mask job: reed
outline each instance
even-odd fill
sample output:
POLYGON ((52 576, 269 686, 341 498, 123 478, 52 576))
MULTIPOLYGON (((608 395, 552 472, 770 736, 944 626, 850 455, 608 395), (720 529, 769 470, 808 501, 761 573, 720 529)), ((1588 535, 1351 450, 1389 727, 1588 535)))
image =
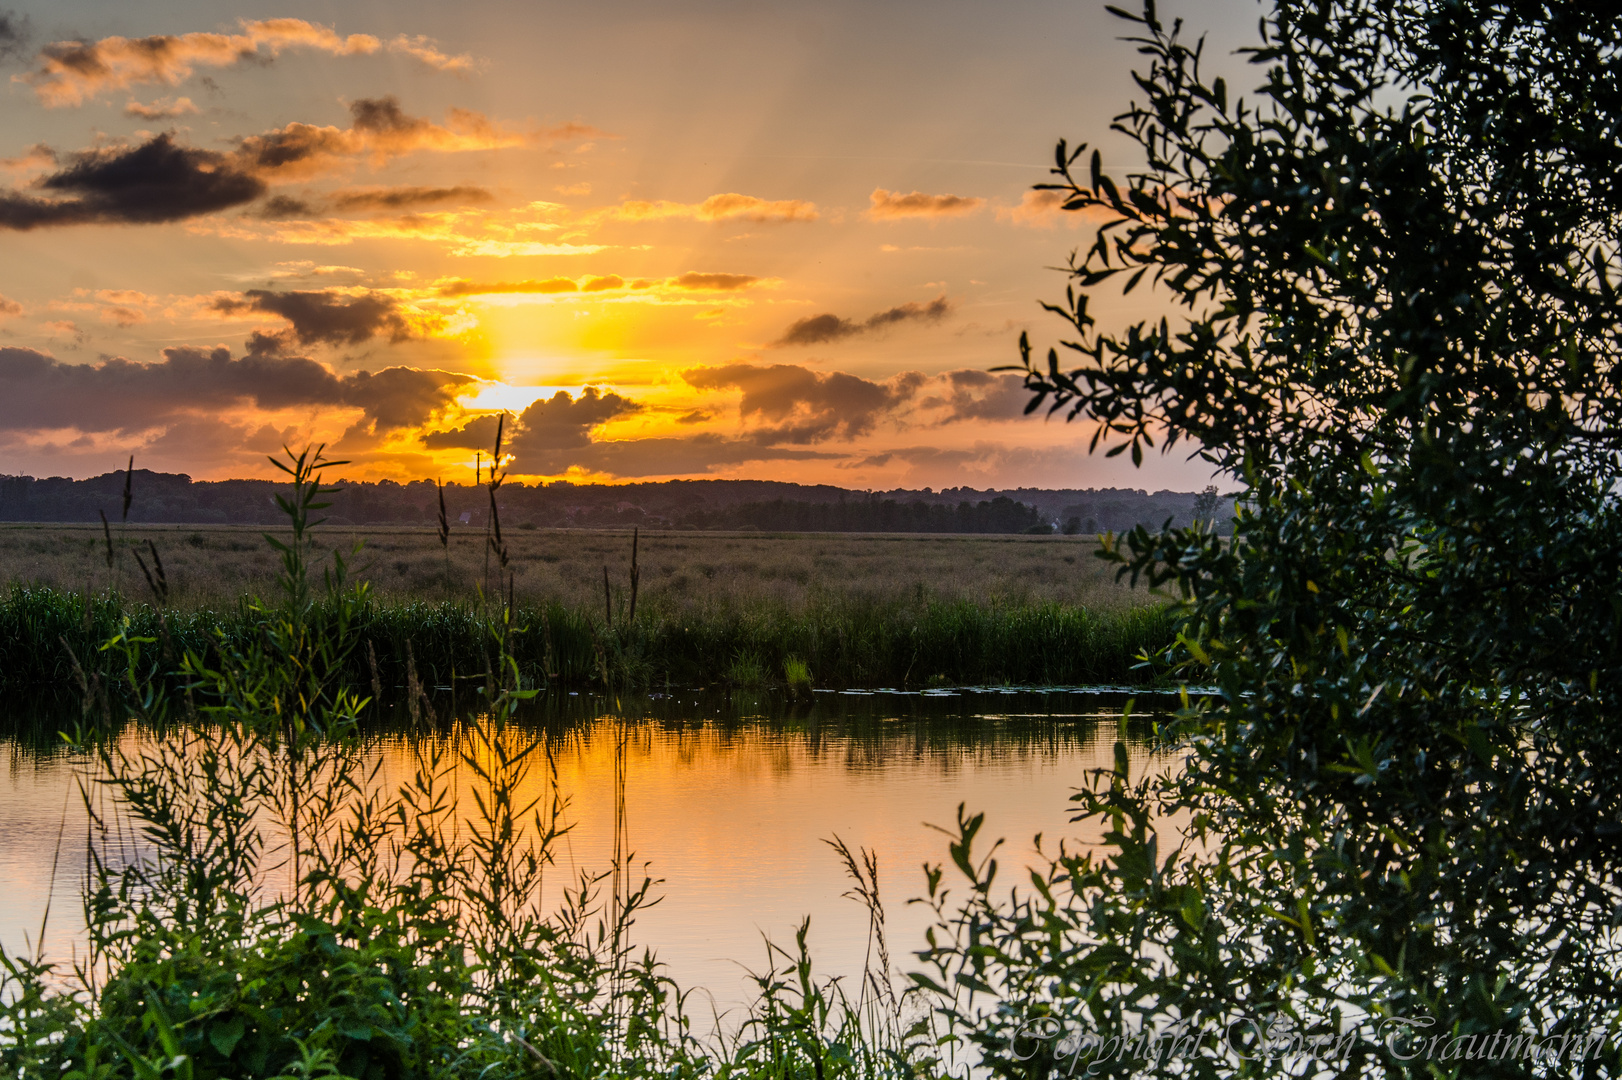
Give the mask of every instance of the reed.
MULTIPOLYGON (((667 684, 691 687, 717 685, 729 660, 747 653, 761 673, 750 684, 917 688, 948 685, 1146 685, 1155 675, 1139 658, 1161 651, 1175 639, 1174 615, 1162 607, 1089 610, 1052 602, 984 605, 967 601, 826 596, 800 609, 769 603, 688 608, 644 603, 635 617, 608 622, 605 611, 553 603, 513 604, 509 651, 527 687, 643 689, 667 684)), ((254 634, 253 604, 247 597, 220 609, 176 611, 106 593, 88 594, 16 585, 0 598, 0 690, 11 693, 74 685, 73 656, 86 665, 114 663, 99 647, 126 625, 133 636, 170 639, 173 650, 208 652, 221 641, 240 647, 254 634)), ((486 610, 472 602, 389 602, 373 598, 351 614, 361 656, 372 649, 382 681, 390 688, 405 688, 410 666, 430 685, 446 686, 486 669, 486 610)), ((314 602, 310 618, 320 626, 338 617, 324 600, 314 602)), ((357 685, 370 685, 372 671, 357 661, 345 673, 357 685)), ((147 656, 147 674, 158 672, 163 656, 147 656)))
MULTIPOLYGON (((895 1080, 942 1075, 929 1022, 903 1028, 903 1008, 876 975, 856 1001, 812 972, 807 923, 758 978, 759 998, 737 1028, 697 1039, 684 994, 633 948, 631 930, 654 883, 634 877, 621 847, 611 869, 545 890, 567 822, 547 737, 514 724, 517 707, 531 695, 508 648, 513 610, 484 616, 483 703, 451 736, 425 727, 413 741, 414 771, 392 787, 369 765, 358 721, 369 703, 348 684, 357 657, 378 666, 367 636, 369 593, 335 558, 318 596, 310 581, 309 512, 321 509, 320 449, 291 458, 290 537, 274 542, 282 566, 275 600, 243 603, 229 623, 179 620, 161 640, 141 635, 114 599, 80 613, 116 626, 97 651, 114 659, 119 696, 90 701, 71 740, 92 766, 85 797, 94 841, 83 894, 88 953, 69 964, 0 952, 0 1074, 22 1076, 288 1080, 299 1076, 498 1079, 510 1077, 735 1077, 895 1080), (124 737, 131 718, 157 737, 124 737), (453 776, 471 777, 471 791, 458 791, 453 776)), ((876 865, 841 847, 863 903, 878 905, 876 865)), ((12 606, 53 627, 66 608, 23 589, 12 606)), ((888 957, 877 914, 878 955, 888 957)))

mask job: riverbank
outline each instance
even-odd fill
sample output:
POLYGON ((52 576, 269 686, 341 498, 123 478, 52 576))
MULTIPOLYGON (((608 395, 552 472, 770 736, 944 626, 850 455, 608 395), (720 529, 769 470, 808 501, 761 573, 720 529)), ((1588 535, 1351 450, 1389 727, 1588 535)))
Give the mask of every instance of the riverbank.
MULTIPOLYGON (((509 650, 527 686, 655 689, 663 687, 872 686, 1144 684, 1151 677, 1138 658, 1167 646, 1174 636, 1172 615, 1162 606, 1088 608, 1053 602, 938 600, 921 591, 909 597, 820 596, 797 607, 761 600, 747 604, 645 604, 634 616, 623 606, 610 624, 607 610, 558 601, 515 604, 509 650)), ((188 650, 205 656, 219 639, 238 644, 257 631, 248 600, 194 611, 164 611, 108 593, 95 595, 16 585, 0 599, 0 690, 74 686, 76 661, 87 671, 95 666, 101 647, 128 618, 130 634, 155 641, 145 654, 155 666, 188 650)), ((362 688, 378 684, 386 688, 406 685, 411 665, 424 686, 448 686, 488 671, 491 648, 488 612, 473 601, 379 601, 364 604, 355 623, 347 677, 362 688)), ((332 611, 318 603, 312 618, 332 618, 332 611)))

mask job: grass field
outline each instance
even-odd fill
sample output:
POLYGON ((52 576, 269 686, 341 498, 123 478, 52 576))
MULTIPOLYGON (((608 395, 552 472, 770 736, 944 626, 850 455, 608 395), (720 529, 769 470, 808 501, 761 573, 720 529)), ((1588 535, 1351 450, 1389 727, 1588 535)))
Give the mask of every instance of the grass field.
MULTIPOLYGON (((900 686, 1140 682, 1137 655, 1166 646, 1174 635, 1171 618, 1154 596, 1117 584, 1090 538, 657 532, 639 538, 635 597, 631 589, 631 535, 610 532, 517 530, 506 535, 519 633, 511 648, 529 686, 900 686)), ((68 652, 91 665, 127 614, 134 634, 164 638, 167 648, 208 652, 216 632, 244 642, 256 623, 242 601, 256 595, 274 602, 276 561, 260 531, 246 527, 145 527, 115 532, 112 568, 102 529, 58 524, 0 527, 0 570, 11 586, 0 599, 0 686, 69 686, 78 681, 68 652), (162 625, 136 554, 154 569, 149 542, 157 547, 169 586, 162 625)), ((403 685, 411 655, 423 678, 443 685, 487 670, 488 620, 501 603, 479 599, 485 572, 484 533, 452 532, 448 553, 431 530, 386 528, 325 533, 323 544, 346 551, 365 540, 351 566, 374 588, 360 632, 368 647, 352 660, 356 685, 371 686, 373 659, 384 682, 403 685)))
MULTIPOLYGON (((1049 602, 1110 610, 1152 602, 1154 598, 1115 583, 1112 570, 1093 556, 1093 537, 703 533, 647 532, 639 540, 640 606, 668 610, 747 608, 764 603, 791 612, 830 596, 872 602, 919 599, 1022 605, 1049 602)), ((110 572, 100 526, 25 524, 0 526, 0 581, 72 592, 99 592, 116 583, 126 596, 145 596, 147 586, 128 551, 155 542, 167 575, 172 606, 192 611, 233 603, 244 594, 268 594, 277 564, 268 555, 263 530, 246 526, 143 526, 111 530, 119 558, 110 572)), ((382 600, 470 600, 485 578, 484 532, 452 528, 448 557, 434 530, 417 527, 372 527, 364 530, 330 529, 319 534, 326 545, 346 551, 365 541, 354 566, 382 600)), ((505 532, 518 601, 602 610, 605 565, 618 603, 629 582, 631 533, 519 529, 505 532)))

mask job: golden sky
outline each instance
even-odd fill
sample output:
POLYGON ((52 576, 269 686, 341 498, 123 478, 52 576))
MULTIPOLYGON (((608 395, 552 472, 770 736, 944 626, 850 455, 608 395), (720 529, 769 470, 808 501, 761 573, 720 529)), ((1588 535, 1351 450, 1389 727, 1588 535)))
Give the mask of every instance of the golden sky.
MULTIPOLYGON (((266 10, 233 3, 35 1, 0 14, 0 245, 0 473, 83 476, 136 464, 205 478, 268 475, 265 453, 324 440, 357 477, 472 479, 473 456, 506 409, 513 478, 755 477, 868 488, 923 485, 1201 487, 1210 471, 1178 451, 1141 468, 1085 453, 1091 428, 1020 416, 1026 397, 1014 376, 987 372, 1014 359, 1021 329, 1044 347, 1064 328, 1037 303, 1063 296, 1062 264, 1094 227, 1036 193, 1058 137, 1100 145, 1119 174, 1135 163, 1107 127, 1130 98, 1132 50, 1101 5, 1050 2, 690 3, 301 3, 266 10)), ((1250 2, 1224 0, 1180 10, 1226 55, 1256 18, 1250 2)), ((1139 294, 1096 303, 1107 321, 1160 315, 1164 301, 1139 294)))

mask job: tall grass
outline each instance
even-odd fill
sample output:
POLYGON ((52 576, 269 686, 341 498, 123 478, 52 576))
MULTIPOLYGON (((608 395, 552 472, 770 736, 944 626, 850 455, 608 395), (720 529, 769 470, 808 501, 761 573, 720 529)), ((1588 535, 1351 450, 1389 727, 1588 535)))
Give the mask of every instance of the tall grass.
MULTIPOLYGON (((904 1030, 902 1005, 877 982, 854 1001, 812 973, 806 928, 758 979, 759 1001, 733 1033, 708 1041, 695 1036, 682 993, 631 945, 636 914, 649 902, 650 882, 631 879, 621 858, 601 876, 554 882, 553 855, 568 826, 547 739, 512 722, 528 691, 507 645, 522 622, 506 604, 487 608, 482 625, 479 706, 452 738, 423 729, 410 778, 391 789, 368 764, 358 724, 366 704, 350 675, 377 636, 366 589, 335 563, 318 598, 310 582, 308 513, 320 509, 320 452, 292 460, 291 538, 279 545, 281 595, 211 623, 154 616, 156 634, 90 600, 78 611, 86 637, 102 617, 117 624, 98 650, 104 664, 78 667, 87 698, 86 719, 74 736, 112 800, 85 797, 94 841, 83 894, 88 952, 67 965, 0 952, 0 1074, 23 1077, 157 1078, 430 1077, 814 1077, 818 1080, 895 1080, 939 1073, 927 1024, 904 1030), (524 798, 538 774, 545 796, 524 798)), ((38 629, 61 629, 66 604, 24 596, 13 604, 38 629)), ((876 869, 846 852, 863 901, 878 906, 876 869)), ((879 915, 873 917, 879 955, 887 955, 879 915)))
MULTIPOLYGON (((606 626, 603 612, 553 603, 515 606, 509 651, 527 687, 639 687, 715 685, 728 661, 743 653, 757 658, 769 681, 795 659, 818 687, 1022 684, 1141 684, 1151 677, 1137 657, 1165 648, 1175 637, 1171 613, 1156 607, 1092 610, 1051 602, 1018 604, 824 596, 797 610, 767 603, 685 610, 649 605, 606 626)), ((0 600, 0 691, 76 685, 74 657, 87 673, 113 661, 99 648, 126 624, 133 636, 159 639, 159 649, 146 655, 149 673, 163 664, 164 653, 214 649, 218 640, 240 644, 255 632, 256 616, 246 598, 226 609, 168 613, 106 593, 88 595, 15 585, 0 600)), ((489 647, 483 610, 474 602, 387 602, 369 598, 350 614, 360 646, 345 671, 359 685, 370 685, 367 646, 375 655, 381 677, 392 687, 406 685, 408 642, 421 679, 442 686, 487 669, 489 647)), ((324 598, 310 608, 311 623, 324 626, 338 615, 324 598)))

